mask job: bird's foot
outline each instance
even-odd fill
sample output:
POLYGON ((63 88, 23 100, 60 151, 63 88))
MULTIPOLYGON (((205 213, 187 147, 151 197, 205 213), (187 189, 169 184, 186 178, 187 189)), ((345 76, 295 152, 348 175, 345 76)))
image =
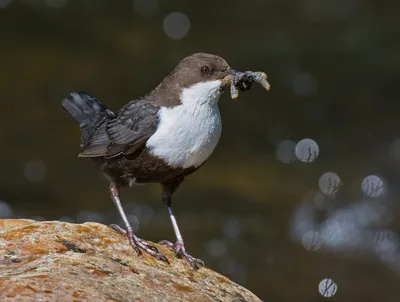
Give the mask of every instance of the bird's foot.
POLYGON ((192 267, 194 269, 199 269, 201 265, 202 267, 203 265, 204 268, 205 264, 201 259, 198 259, 193 257, 186 251, 185 246, 183 241, 177 241, 174 245, 171 241, 163 240, 158 243, 162 245, 163 245, 173 250, 177 258, 185 258, 189 263, 192 267))
POLYGON ((169 264, 169 262, 167 258, 162 254, 159 251, 156 247, 146 242, 139 238, 134 234, 132 230, 126 230, 117 225, 113 224, 109 226, 118 232, 128 237, 129 242, 132 247, 137 253, 139 255, 141 255, 143 250, 144 251, 159 260, 161 260, 169 264))

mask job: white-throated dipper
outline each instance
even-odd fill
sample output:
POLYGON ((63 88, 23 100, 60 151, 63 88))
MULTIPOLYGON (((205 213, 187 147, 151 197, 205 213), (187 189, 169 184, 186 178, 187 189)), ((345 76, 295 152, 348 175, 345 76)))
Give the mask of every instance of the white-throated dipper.
POLYGON ((124 229, 114 225, 115 228, 127 236, 131 245, 139 254, 144 251, 161 260, 168 261, 155 247, 138 238, 133 232, 119 199, 119 188, 142 183, 160 183, 162 187, 162 200, 167 207, 177 240, 175 244, 165 241, 160 242, 174 249, 176 257, 185 257, 194 268, 204 264, 201 260, 193 257, 186 251, 185 245, 171 206, 171 196, 186 177, 205 163, 218 143, 222 127, 218 104, 219 97, 228 83, 223 80, 229 76, 236 79, 234 85, 241 90, 250 89, 252 83, 258 80, 253 78, 251 72, 246 74, 233 71, 225 60, 218 56, 204 53, 197 53, 183 59, 167 77, 152 91, 144 97, 131 101, 116 112, 111 111, 92 96, 84 92, 72 93, 62 101, 62 107, 81 127, 81 152, 78 156, 90 158, 97 162, 110 182, 109 189, 113 200, 125 224, 124 229))

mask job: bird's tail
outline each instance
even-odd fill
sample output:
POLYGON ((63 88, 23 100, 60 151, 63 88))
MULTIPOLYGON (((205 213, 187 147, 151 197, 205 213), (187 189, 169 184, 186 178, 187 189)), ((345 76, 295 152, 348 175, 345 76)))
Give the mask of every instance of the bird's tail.
POLYGON ((100 121, 104 120, 106 117, 115 115, 107 107, 102 104, 94 97, 84 92, 73 92, 67 97, 62 100, 61 105, 64 110, 77 122, 78 122, 81 129, 82 135, 81 137, 82 141, 82 148, 88 143, 93 132, 96 128, 100 121))

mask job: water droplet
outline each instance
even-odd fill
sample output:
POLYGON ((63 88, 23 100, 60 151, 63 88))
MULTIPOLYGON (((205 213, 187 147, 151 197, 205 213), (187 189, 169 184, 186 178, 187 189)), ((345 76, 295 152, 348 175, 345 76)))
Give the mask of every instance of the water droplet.
POLYGON ((337 174, 332 172, 325 172, 319 179, 319 187, 321 191, 325 194, 329 196, 334 196, 338 190, 339 189, 341 180, 337 174))
POLYGON ((210 256, 211 255, 213 257, 220 257, 226 254, 227 250, 226 245, 220 240, 215 239, 215 240, 210 241, 207 245, 207 250, 210 256))
POLYGON ((237 238, 240 233, 240 229, 241 229, 239 222, 235 219, 229 219, 222 227, 222 231, 225 236, 229 238, 237 238))
POLYGON ((304 139, 300 141, 296 145, 295 149, 295 153, 298 159, 303 162, 311 162, 315 160, 318 157, 319 153, 319 149, 318 145, 314 140, 310 139, 304 139))
POLYGON ((279 143, 276 150, 276 155, 279 161, 286 164, 295 162, 297 159, 295 153, 295 151, 296 143, 290 140, 284 140, 279 143))
POLYGON ((319 284, 318 289, 320 294, 324 297, 333 297, 335 294, 337 290, 337 285, 332 279, 326 278, 327 279, 323 279, 319 284))
POLYGON ((384 182, 379 176, 374 175, 370 175, 366 177, 365 177, 362 182, 361 187, 362 190, 365 195, 371 198, 375 198, 380 197, 384 194, 386 193, 386 186, 384 182))
POLYGON ((188 17, 184 14, 179 12, 174 12, 166 16, 163 22, 163 27, 164 31, 168 37, 178 40, 184 38, 188 33, 190 29, 190 21, 188 17))
POLYGON ((320 233, 321 243, 323 243, 324 247, 328 247, 332 249, 341 249, 354 248, 362 244, 363 237, 362 235, 362 231, 359 227, 356 222, 351 219, 355 216, 351 214, 353 213, 348 213, 348 211, 339 211, 328 219, 324 221, 321 225, 320 229, 320 233))
POLYGON ((39 160, 31 160, 26 163, 24 170, 24 174, 26 178, 30 181, 34 182, 38 182, 42 181, 46 174, 46 167, 43 161, 39 160))
POLYGON ((305 248, 310 251, 314 251, 318 250, 321 246, 321 241, 318 232, 314 231, 309 231, 305 233, 302 239, 302 243, 305 248))
POLYGON ((310 203, 306 202, 302 202, 295 208, 291 225, 291 234, 295 240, 299 241, 303 239, 304 234, 311 230, 315 230, 317 226, 316 221, 316 217, 315 209, 310 203))
POLYGON ((373 232, 371 238, 373 246, 375 252, 379 254, 383 254, 387 253, 394 252, 398 249, 399 245, 399 239, 398 237, 393 231, 389 230, 381 230, 379 231, 373 232))

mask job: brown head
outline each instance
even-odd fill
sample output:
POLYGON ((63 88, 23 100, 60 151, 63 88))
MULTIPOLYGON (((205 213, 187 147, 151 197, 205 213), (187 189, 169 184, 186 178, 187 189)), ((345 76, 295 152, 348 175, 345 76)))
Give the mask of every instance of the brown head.
POLYGON ((170 107, 178 105, 180 102, 179 97, 183 89, 188 88, 199 83, 220 81, 228 75, 232 73, 233 71, 224 59, 215 55, 204 53, 195 53, 181 60, 171 73, 161 82, 159 86, 148 95, 150 101, 160 105, 170 107))
POLYGON ((185 87, 187 87, 193 84, 200 82, 211 81, 215 80, 222 79, 230 73, 230 67, 226 61, 222 58, 218 56, 210 54, 202 53, 197 53, 184 58, 179 63, 169 76, 180 83, 185 87))

